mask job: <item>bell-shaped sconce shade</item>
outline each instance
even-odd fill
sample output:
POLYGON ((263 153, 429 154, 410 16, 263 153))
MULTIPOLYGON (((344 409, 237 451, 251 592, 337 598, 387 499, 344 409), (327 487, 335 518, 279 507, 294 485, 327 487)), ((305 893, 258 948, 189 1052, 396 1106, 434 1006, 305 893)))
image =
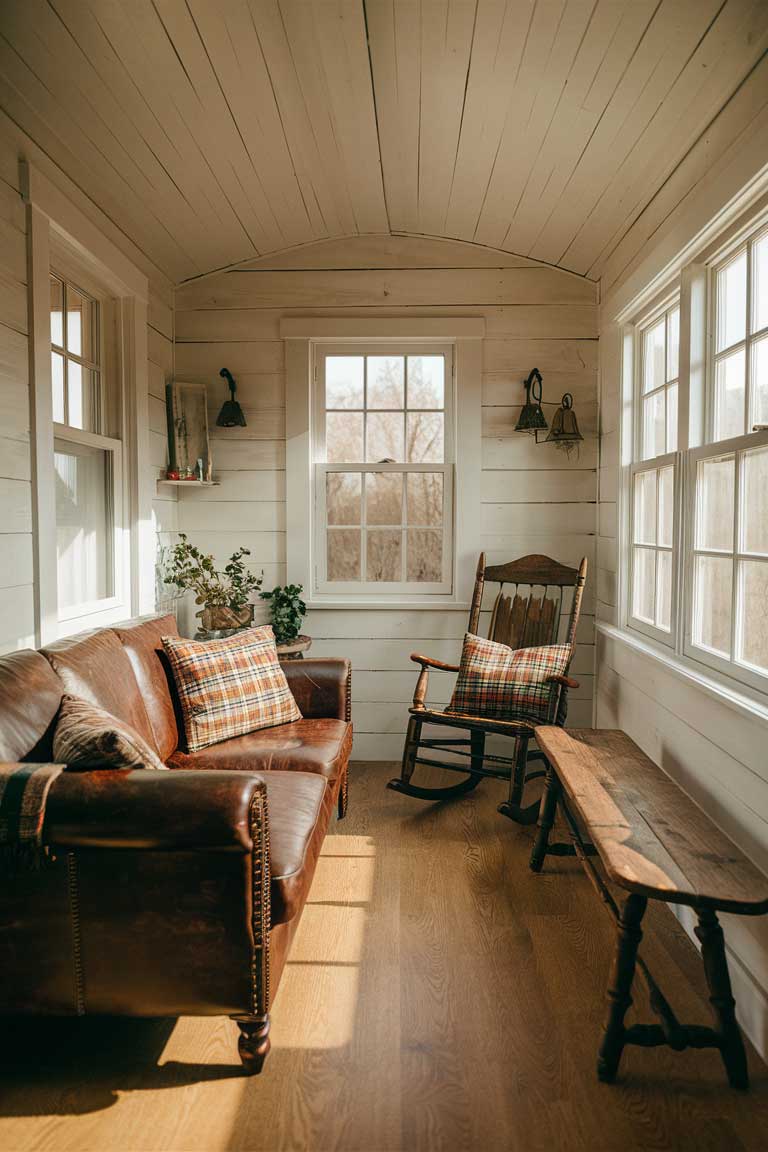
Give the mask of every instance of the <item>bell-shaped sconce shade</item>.
POLYGON ((225 368, 220 371, 220 376, 227 380, 230 393, 230 398, 224 402, 215 423, 220 427, 243 427, 247 426, 245 417, 241 406, 235 399, 236 383, 231 373, 225 368))
POLYGON ((515 428, 515 432, 525 432, 535 434, 539 431, 547 430, 548 426, 541 407, 542 395, 542 377, 538 370, 534 368, 524 383, 526 394, 526 400, 522 408, 515 428))
POLYGON ((562 398, 561 405, 553 415, 551 428, 545 442, 552 443, 568 452, 572 451, 584 438, 579 430, 576 415, 573 409, 573 399, 571 393, 565 393, 562 398))

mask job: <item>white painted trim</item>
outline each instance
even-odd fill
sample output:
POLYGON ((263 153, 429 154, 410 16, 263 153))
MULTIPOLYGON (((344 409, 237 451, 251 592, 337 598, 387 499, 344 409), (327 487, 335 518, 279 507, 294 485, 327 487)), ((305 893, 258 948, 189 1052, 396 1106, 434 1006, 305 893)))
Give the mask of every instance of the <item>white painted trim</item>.
POLYGON ((312 495, 311 475, 312 459, 311 403, 312 375, 312 348, 308 337, 286 339, 285 348, 286 392, 286 548, 287 582, 300 584, 306 589, 312 588, 311 551, 312 495))
POLYGON ((349 342, 358 340, 370 343, 378 339, 387 339, 453 342, 457 340, 482 340, 485 335, 485 319, 481 317, 460 317, 384 318, 380 317, 364 318, 331 318, 306 316, 308 317, 283 317, 280 321, 280 335, 284 340, 305 339, 317 342, 328 340, 349 342))

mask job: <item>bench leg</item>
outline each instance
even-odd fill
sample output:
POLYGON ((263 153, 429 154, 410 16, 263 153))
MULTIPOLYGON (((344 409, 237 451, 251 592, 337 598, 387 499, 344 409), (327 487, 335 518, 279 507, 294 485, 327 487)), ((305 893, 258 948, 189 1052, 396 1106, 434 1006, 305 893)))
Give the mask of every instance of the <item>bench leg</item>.
POLYGON ((532 850, 529 865, 531 870, 536 873, 540 872, 548 849, 550 833, 555 821, 557 805, 562 791, 562 787, 553 766, 548 765, 546 776, 545 789, 539 817, 537 834, 532 850))
POLYGON ((720 1040, 719 1047, 731 1087, 738 1089, 747 1090, 749 1086, 746 1052, 735 1014, 735 1005, 728 971, 723 932, 715 912, 709 909, 699 909, 695 933, 701 944, 703 962, 710 995, 710 1000, 720 1040))
POLYGON ((632 1002, 631 989, 635 969, 638 947, 642 938, 641 922, 648 902, 645 897, 632 893, 626 899, 618 924, 618 942, 611 973, 608 995, 610 1005, 598 1058, 597 1068, 599 1080, 612 1083, 616 1074, 625 1042, 624 1017, 632 1002))

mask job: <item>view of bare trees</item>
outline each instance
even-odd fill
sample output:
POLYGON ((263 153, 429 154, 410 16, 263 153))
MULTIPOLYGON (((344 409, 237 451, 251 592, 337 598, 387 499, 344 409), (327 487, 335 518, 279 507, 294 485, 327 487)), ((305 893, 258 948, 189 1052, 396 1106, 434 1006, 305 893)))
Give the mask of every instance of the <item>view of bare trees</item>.
POLYGON ((442 578, 444 480, 442 471, 408 471, 407 464, 442 464, 444 460, 444 360, 442 356, 330 356, 326 358, 326 449, 328 462, 350 464, 350 471, 329 472, 326 477, 327 569, 329 581, 361 581, 365 560, 366 580, 374 582, 439 582, 442 578), (402 465, 385 471, 354 471, 354 464, 402 465))

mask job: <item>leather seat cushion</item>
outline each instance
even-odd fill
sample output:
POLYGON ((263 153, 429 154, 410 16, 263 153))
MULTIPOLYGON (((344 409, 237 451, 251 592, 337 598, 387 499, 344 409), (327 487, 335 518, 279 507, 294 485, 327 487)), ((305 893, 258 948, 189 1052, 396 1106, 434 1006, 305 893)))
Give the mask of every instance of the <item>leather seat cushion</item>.
POLYGON ((301 910, 309 893, 318 857, 330 819, 333 801, 332 790, 319 774, 292 771, 273 771, 266 776, 271 866, 271 918, 274 925, 292 920, 301 910))
POLYGON ((261 772, 280 771, 294 771, 317 774, 331 780, 337 779, 344 767, 351 751, 352 725, 336 719, 303 719, 268 729, 263 729, 224 741, 193 753, 178 750, 169 757, 168 763, 171 768, 196 769, 213 768, 261 772))
POLYGON ((162 636, 178 636, 177 621, 173 615, 139 618, 115 625, 111 629, 119 638, 129 659, 143 699, 160 756, 165 761, 180 744, 179 733, 184 730, 170 666, 162 642, 162 636))
POLYGON ((52 736, 64 689, 63 684, 44 657, 34 650, 23 650, 0 657, 0 761, 11 763, 25 761, 50 762, 52 758, 52 736))
POLYGON ((158 752, 156 741, 131 663, 118 637, 112 631, 104 629, 58 641, 41 650, 62 683, 67 693, 80 697, 103 709, 135 730, 158 752))

